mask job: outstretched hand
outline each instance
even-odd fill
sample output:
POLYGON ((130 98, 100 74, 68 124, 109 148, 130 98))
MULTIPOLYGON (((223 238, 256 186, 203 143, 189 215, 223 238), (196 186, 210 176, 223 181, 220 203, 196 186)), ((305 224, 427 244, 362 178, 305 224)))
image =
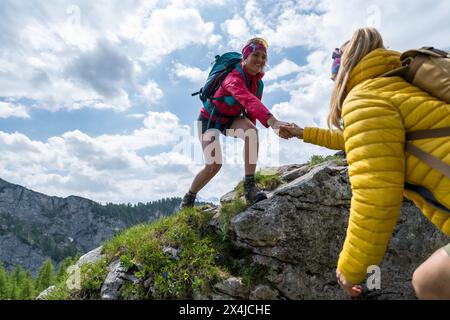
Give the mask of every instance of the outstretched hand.
POLYGON ((362 294, 363 289, 361 285, 355 285, 348 281, 346 279, 342 272, 337 269, 336 270, 336 275, 337 281, 340 286, 348 297, 357 297, 362 294))
POLYGON ((303 139, 303 128, 300 127, 294 123, 290 123, 290 124, 283 126, 280 127, 280 134, 281 134, 288 137, 288 139, 294 137, 296 137, 300 139, 303 139))
POLYGON ((273 119, 270 124, 271 127, 278 136, 284 139, 286 139, 291 138, 290 133, 285 131, 281 131, 280 129, 284 127, 290 126, 290 123, 273 119))

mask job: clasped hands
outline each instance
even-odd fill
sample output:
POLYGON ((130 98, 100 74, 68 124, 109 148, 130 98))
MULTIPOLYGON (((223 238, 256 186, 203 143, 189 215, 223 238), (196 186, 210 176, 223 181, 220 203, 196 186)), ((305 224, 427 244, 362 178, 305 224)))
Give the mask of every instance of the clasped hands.
POLYGON ((300 138, 298 139, 303 139, 303 128, 300 127, 294 123, 290 123, 274 119, 273 121, 269 123, 269 124, 277 135, 284 139, 289 139, 295 137, 300 138))

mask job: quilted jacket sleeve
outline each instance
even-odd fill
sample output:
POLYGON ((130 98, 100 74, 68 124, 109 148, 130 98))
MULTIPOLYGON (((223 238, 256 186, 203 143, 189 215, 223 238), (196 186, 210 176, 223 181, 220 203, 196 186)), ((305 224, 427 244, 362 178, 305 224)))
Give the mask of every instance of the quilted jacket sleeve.
POLYGON ((268 128, 267 120, 273 115, 270 112, 258 98, 248 90, 241 76, 237 72, 234 71, 228 75, 222 83, 222 87, 232 95, 246 110, 248 114, 250 119, 258 119, 262 125, 268 128))
POLYGON ((344 141, 342 132, 337 130, 332 130, 310 127, 305 127, 303 134, 303 141, 309 143, 335 150, 344 150, 344 141))
POLYGON ((351 283, 358 284, 367 276, 367 268, 372 265, 379 265, 384 255, 396 224, 403 198, 403 192, 405 169, 404 142, 405 131, 399 111, 388 101, 370 92, 353 92, 362 90, 355 89, 350 94, 343 105, 344 136, 352 194, 349 222, 345 242, 338 261, 338 268, 351 283))

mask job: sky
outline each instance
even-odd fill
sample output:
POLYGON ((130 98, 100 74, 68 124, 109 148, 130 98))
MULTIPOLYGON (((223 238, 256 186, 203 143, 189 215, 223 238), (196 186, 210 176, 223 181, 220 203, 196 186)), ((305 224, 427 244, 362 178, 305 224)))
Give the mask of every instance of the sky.
MULTIPOLYGON (((63 0, 41 1, 0 0, 0 178, 52 196, 66 197, 72 195, 82 196, 102 203, 137 203, 184 195, 203 163, 196 123, 201 105, 199 98, 190 96, 203 85, 215 56, 230 51, 239 51, 248 39, 257 36, 265 38, 269 44, 263 102, 279 120, 297 123, 300 127, 313 126, 325 127, 333 83, 330 78, 331 52, 351 37, 356 28, 368 26, 375 27, 382 33, 386 46, 398 52, 427 45, 450 50, 450 0, 394 0, 300 0, 296 1, 180 0, 164 1, 120 0, 63 0)), ((258 169, 268 173, 271 167, 307 162, 312 155, 330 155, 333 151, 303 143, 299 139, 281 140, 271 131, 258 124, 260 143, 258 169)), ((224 164, 221 171, 199 194, 200 199, 216 200, 232 189, 243 178, 242 141, 232 138, 222 138, 224 164)))

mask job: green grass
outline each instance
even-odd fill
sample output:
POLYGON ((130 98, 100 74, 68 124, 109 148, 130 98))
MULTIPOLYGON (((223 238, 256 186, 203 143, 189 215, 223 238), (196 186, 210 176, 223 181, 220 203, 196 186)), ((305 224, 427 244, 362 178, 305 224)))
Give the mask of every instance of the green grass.
MULTIPOLYGON (((270 171, 258 171, 255 175, 255 183, 258 188, 264 191, 272 191, 282 183, 280 176, 276 172, 270 171)), ((236 197, 239 198, 244 195, 244 180, 241 180, 235 188, 236 197)))
POLYGON ((120 289, 120 299, 192 299, 196 294, 207 295, 212 289, 212 285, 231 276, 242 277, 244 284, 250 288, 252 284, 262 283, 264 277, 270 271, 266 268, 252 263, 250 251, 235 247, 232 242, 230 227, 230 219, 247 208, 246 202, 238 199, 221 207, 220 232, 215 232, 208 224, 215 212, 203 212, 201 206, 183 210, 169 217, 163 217, 149 224, 142 224, 123 231, 113 238, 103 244, 104 259, 93 264, 86 264, 81 267, 81 290, 75 291, 68 290, 65 285, 67 278, 63 279, 57 286, 56 290, 46 298, 52 300, 81 299, 100 299, 100 291, 108 271, 108 265, 115 259, 120 259, 122 266, 138 279, 138 283, 134 284, 126 280, 120 289), (163 252, 165 247, 170 247, 179 251, 176 259, 163 252), (144 283, 151 284, 145 287, 144 283))
POLYGON ((71 298, 71 296, 69 290, 67 290, 65 282, 61 282, 55 287, 57 288, 46 296, 45 300, 70 300, 71 298))
POLYGON ((307 165, 311 167, 325 162, 327 161, 336 160, 342 160, 342 157, 340 156, 331 155, 329 156, 313 155, 308 162, 307 165))
POLYGON ((143 284, 134 287, 127 285, 122 288, 122 297, 133 294, 142 299, 174 299, 191 298, 195 292, 202 292, 207 291, 210 284, 219 279, 220 275, 227 273, 216 262, 217 252, 213 245, 211 237, 207 235, 207 224, 212 217, 195 208, 184 210, 168 218, 162 218, 149 225, 141 225, 127 230, 106 243, 103 248, 109 257, 118 256, 125 267, 143 282, 151 278, 151 290, 144 290, 143 284), (178 259, 174 259, 163 252, 164 247, 171 247, 178 250, 178 259))

